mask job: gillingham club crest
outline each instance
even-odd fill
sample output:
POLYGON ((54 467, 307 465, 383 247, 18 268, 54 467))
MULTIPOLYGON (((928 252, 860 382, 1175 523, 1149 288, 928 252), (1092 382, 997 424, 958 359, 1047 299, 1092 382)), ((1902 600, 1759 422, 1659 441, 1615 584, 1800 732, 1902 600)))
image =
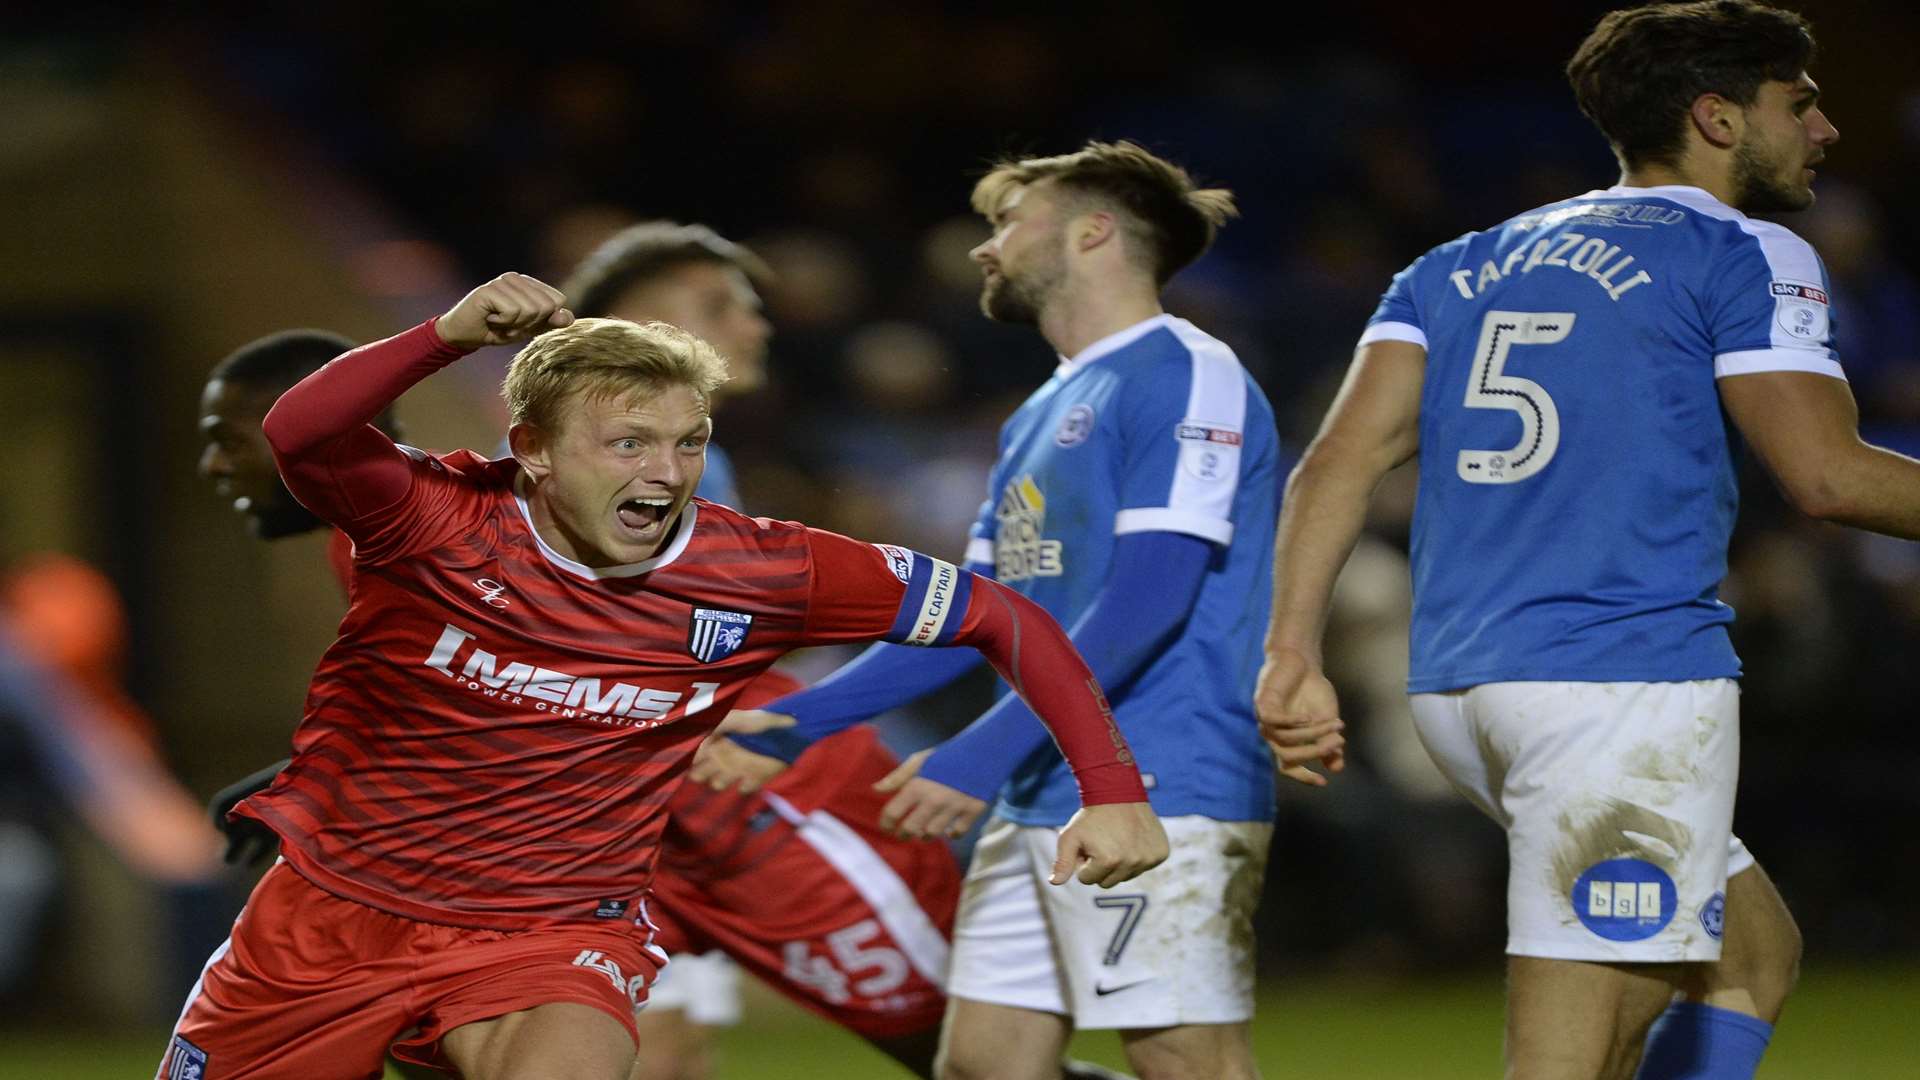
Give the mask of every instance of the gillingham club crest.
POLYGON ((724 610, 694 607, 692 611, 688 640, 688 649, 692 656, 703 663, 709 663, 724 659, 736 653, 745 642, 753 617, 748 614, 724 610))

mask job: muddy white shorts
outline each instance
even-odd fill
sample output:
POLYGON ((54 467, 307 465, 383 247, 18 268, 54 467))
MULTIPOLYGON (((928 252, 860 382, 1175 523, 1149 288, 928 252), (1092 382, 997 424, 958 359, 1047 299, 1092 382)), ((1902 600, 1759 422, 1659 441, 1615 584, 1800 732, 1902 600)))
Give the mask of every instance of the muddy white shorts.
POLYGON ((1441 770, 1466 797, 1505 828, 1509 842, 1508 954, 1605 962, 1713 961, 1720 957, 1727 878, 1754 863, 1731 829, 1739 759, 1738 686, 1728 679, 1666 683, 1509 682, 1410 696, 1416 731, 1441 770))
POLYGON ((1162 818, 1172 850, 1166 863, 1110 890, 1073 881, 1057 888, 1047 881, 1057 849, 1058 829, 1020 826, 1000 818, 991 819, 974 851, 958 912, 947 989, 949 996, 1070 1016, 1081 1029, 1131 1029, 1249 1021, 1254 1010, 1254 914, 1260 895, 1273 826, 1266 822, 1224 822, 1196 816, 1162 818))

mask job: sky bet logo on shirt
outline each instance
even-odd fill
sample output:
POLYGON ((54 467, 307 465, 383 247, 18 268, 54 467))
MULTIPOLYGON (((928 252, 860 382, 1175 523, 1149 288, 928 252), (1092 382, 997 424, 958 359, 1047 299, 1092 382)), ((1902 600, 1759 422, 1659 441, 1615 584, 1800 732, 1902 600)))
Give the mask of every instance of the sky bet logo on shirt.
POLYGON ((1772 281, 1770 285, 1770 294, 1775 298, 1777 324, 1788 334, 1801 340, 1820 341, 1825 339, 1828 328, 1830 304, 1828 294, 1820 286, 1809 283, 1788 281, 1772 281))
POLYGON ((1049 577, 1062 575, 1061 542, 1044 538, 1045 498, 1029 474, 1010 480, 995 511, 998 524, 994 540, 995 578, 1008 583, 1036 577, 1049 577))

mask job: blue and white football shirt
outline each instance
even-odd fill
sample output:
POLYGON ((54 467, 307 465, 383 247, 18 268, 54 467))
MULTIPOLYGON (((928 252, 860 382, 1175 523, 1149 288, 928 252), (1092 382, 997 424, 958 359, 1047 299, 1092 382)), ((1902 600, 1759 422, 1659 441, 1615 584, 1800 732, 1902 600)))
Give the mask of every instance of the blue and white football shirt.
POLYGON ((1782 226, 1750 219, 1696 187, 1611 188, 1550 205, 1433 249, 1394 279, 1361 341, 1408 340, 1428 349, 1420 425, 1420 481, 1412 544, 1414 595, 1409 691, 1436 691, 1501 681, 1673 681, 1736 676, 1740 667, 1725 630, 1733 611, 1717 599, 1737 504, 1734 439, 1715 388, 1717 378, 1769 371, 1800 371, 1844 379, 1834 348, 1826 272, 1811 247, 1782 226))
MULTIPOLYGON (((1106 688, 1118 723, 1148 780, 1152 803, 1159 815, 1197 814, 1220 820, 1269 820, 1273 813, 1273 764, 1250 706, 1271 599, 1270 568, 1279 484, 1277 435, 1270 405, 1229 348, 1181 319, 1162 314, 1095 343, 1067 362, 1004 425, 986 504, 972 533, 966 561, 992 564, 995 578, 1044 606, 1063 626, 1074 626, 1106 584, 1117 534, 1157 530, 1192 534, 1218 546, 1190 616, 1175 642, 1127 684, 1106 688)), ((1063 825, 1080 806, 1074 780, 1057 750, 1050 743, 1021 764, 1003 794, 998 813, 1023 825, 1063 825)))
POLYGON ((739 509, 741 505, 734 467, 729 455, 719 446, 709 443, 707 448, 705 470, 694 494, 701 498, 739 509))

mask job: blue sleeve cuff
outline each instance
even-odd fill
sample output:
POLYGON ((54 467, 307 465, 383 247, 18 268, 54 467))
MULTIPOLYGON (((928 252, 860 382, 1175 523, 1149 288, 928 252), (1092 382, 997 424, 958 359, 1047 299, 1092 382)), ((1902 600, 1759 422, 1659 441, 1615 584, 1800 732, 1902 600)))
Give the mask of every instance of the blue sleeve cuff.
POLYGON ((776 758, 792 764, 817 740, 796 732, 794 728, 779 728, 751 735, 733 735, 727 736, 741 747, 754 753, 776 758))
MULTIPOLYGON (((1111 692, 1130 683, 1163 649, 1168 639, 1185 623, 1200 590, 1215 547, 1207 541, 1185 533, 1157 531, 1124 534, 1117 539, 1112 571, 1099 596, 1070 631, 1070 638, 1103 688, 1111 692)), ((1050 741, 1049 733, 1025 702, 1011 693, 927 758, 918 774, 980 799, 992 799, 1027 758, 1050 741)))
MULTIPOLYGON (((791 763, 814 742, 939 689, 979 666, 983 659, 973 648, 924 648, 880 642, 873 645, 816 684, 759 706, 763 710, 794 717, 796 725, 751 736, 733 736, 735 742, 744 748, 791 763)), ((969 563, 964 570, 990 577, 992 566, 969 563)))

